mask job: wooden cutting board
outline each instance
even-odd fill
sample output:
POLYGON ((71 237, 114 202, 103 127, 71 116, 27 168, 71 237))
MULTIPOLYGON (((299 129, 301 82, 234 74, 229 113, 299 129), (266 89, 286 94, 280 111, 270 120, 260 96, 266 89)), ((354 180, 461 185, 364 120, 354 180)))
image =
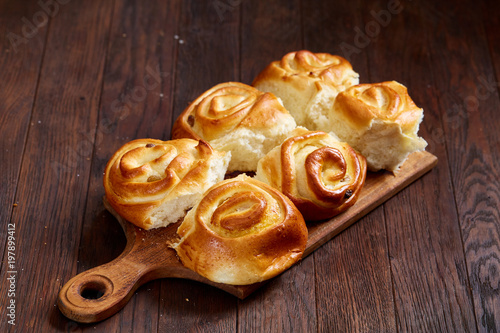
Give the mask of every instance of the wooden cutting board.
MULTIPOLYGON (((79 322, 88 323, 100 321, 109 317, 119 311, 128 301, 139 287, 149 281, 162 278, 185 278, 205 283, 221 289, 243 299, 261 286, 265 282, 244 286, 233 286, 212 282, 183 266, 177 257, 175 251, 168 247, 168 242, 176 239, 176 231, 179 223, 163 228, 146 231, 122 219, 105 201, 106 208, 118 219, 126 235, 127 244, 122 254, 113 261, 86 271, 74 277, 65 284, 59 293, 58 302, 59 309, 68 318, 79 322)), ((343 213, 330 220, 308 224, 309 236, 304 258, 316 249, 433 168, 437 163, 437 157, 427 152, 412 153, 396 175, 386 172, 368 173, 364 187, 356 204, 343 213)))

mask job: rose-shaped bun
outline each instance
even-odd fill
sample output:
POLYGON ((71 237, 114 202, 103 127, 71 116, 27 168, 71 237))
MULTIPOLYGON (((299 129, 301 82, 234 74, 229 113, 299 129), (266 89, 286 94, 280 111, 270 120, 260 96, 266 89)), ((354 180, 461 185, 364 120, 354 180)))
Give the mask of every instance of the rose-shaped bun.
POLYGON ((346 143, 340 142, 329 134, 318 131, 309 131, 303 128, 298 128, 279 146, 270 151, 264 158, 260 160, 255 178, 262 181, 283 192, 298 207, 306 221, 322 220, 330 218, 344 211, 355 203, 364 184, 366 176, 366 160, 346 143))
POLYGON ((373 171, 384 169, 396 171, 411 152, 423 150, 426 146, 426 141, 418 136, 419 125, 423 118, 423 109, 417 107, 408 94, 406 87, 395 81, 390 81, 373 84, 363 84, 351 87, 337 96, 333 109, 329 112, 330 124, 330 129, 342 140, 347 142, 366 157, 369 169, 373 171))
POLYGON ((189 139, 166 141, 150 139, 138 139, 125 144, 114 154, 107 164, 103 179, 106 197, 109 203, 118 214, 130 222, 144 229, 162 227, 176 222, 184 216, 186 211, 194 205, 201 197, 201 193, 214 184, 223 179, 230 159, 230 154, 216 151, 206 142, 189 139))
POLYGON ((205 92, 189 105, 178 118, 173 126, 172 139, 185 138, 202 139, 207 141, 216 149, 222 151, 229 151, 233 154, 227 171, 255 171, 258 160, 281 141, 296 125, 293 118, 274 95, 269 93, 264 93, 251 86, 235 82, 228 82, 217 85, 205 92))
POLYGON ((273 277, 287 269, 301 258, 306 246, 308 233, 304 220, 297 208, 283 194, 263 183, 244 175, 220 182, 208 190, 198 204, 189 211, 177 232, 181 241, 172 245, 184 265, 210 280, 215 282, 236 285, 244 285, 256 283, 273 277))
POLYGON ((285 107, 295 119, 297 124, 312 130, 322 130, 328 122, 326 113, 331 108, 338 93, 351 86, 359 83, 359 75, 353 71, 351 64, 344 58, 326 53, 314 53, 304 50, 286 54, 280 61, 275 61, 268 65, 253 81, 253 85, 259 90, 270 92, 282 99, 285 107))

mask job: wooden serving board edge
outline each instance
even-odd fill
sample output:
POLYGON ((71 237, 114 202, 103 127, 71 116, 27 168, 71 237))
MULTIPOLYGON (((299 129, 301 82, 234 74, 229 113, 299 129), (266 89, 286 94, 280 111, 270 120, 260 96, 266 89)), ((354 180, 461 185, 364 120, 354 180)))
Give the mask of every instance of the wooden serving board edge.
POLYGON ((303 257, 305 257, 366 215, 431 170, 436 166, 438 160, 436 156, 428 152, 423 151, 412 153, 401 167, 396 174, 385 171, 375 172, 368 172, 366 181, 358 200, 354 205, 343 213, 325 222, 312 223, 308 223, 309 236, 307 245, 303 257))

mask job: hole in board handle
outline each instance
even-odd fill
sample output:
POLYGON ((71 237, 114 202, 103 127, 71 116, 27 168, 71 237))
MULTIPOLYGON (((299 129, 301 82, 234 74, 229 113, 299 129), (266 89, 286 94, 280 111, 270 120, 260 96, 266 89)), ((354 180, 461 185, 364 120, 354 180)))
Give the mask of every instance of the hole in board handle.
POLYGON ((106 286, 102 282, 94 281, 93 282, 89 282, 82 286, 80 292, 81 297, 82 297, 89 300, 96 300, 102 297, 106 292, 106 286))

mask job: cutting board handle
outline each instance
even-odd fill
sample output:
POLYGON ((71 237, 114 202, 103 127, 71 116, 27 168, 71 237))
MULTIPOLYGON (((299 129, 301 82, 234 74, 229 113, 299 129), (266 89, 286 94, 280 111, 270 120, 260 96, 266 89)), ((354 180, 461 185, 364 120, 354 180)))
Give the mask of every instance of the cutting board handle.
POLYGON ((182 266, 175 258, 174 250, 169 249, 163 237, 165 230, 146 231, 118 218, 126 236, 127 244, 121 255, 114 260, 110 262, 81 273, 69 280, 60 290, 58 298, 58 307, 65 316, 75 321, 83 323, 91 323, 103 320, 111 316, 124 307, 137 289, 143 284, 151 280, 162 277, 176 276, 175 272, 182 266))
POLYGON ((137 288, 145 282, 144 278, 148 272, 147 266, 130 261, 130 254, 121 256, 109 263, 94 268, 79 274, 67 282, 60 291, 58 299, 58 305, 62 313, 68 318, 79 322, 86 323, 96 322, 107 318, 119 311, 129 300, 137 288))

